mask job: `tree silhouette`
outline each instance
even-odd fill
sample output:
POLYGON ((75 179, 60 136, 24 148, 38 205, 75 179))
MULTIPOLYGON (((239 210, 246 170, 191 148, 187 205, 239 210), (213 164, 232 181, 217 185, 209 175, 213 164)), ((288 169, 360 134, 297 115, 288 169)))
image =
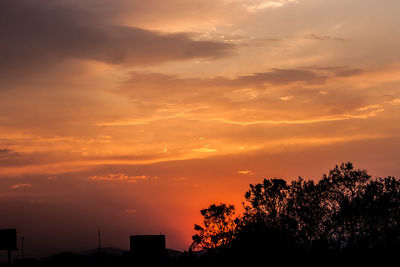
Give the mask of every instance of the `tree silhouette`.
POLYGON ((288 187, 286 181, 279 179, 274 179, 270 180, 264 180, 262 184, 250 185, 250 190, 245 193, 245 198, 248 203, 245 207, 245 217, 249 217, 250 219, 270 224, 276 223, 281 217, 285 215, 286 208, 287 202, 288 187))
POLYGON ((193 242, 191 247, 197 249, 212 249, 224 246, 228 244, 232 241, 233 235, 236 225, 235 219, 233 217, 235 213, 235 209, 233 205, 228 205, 223 203, 218 205, 214 204, 211 205, 207 208, 200 211, 203 217, 203 226, 195 224, 194 230, 197 232, 192 238, 193 242))
POLYGON ((336 167, 330 171, 328 175, 324 175, 322 179, 318 184, 321 189, 322 206, 325 211, 325 219, 324 223, 326 228, 324 230, 325 237, 337 249, 346 248, 350 248, 355 246, 354 242, 360 232, 358 228, 362 225, 360 212, 355 206, 358 200, 362 197, 371 178, 365 170, 355 170, 351 163, 347 163, 336 167))
POLYGON ((319 184, 315 184, 314 181, 306 181, 299 177, 297 181, 292 182, 289 190, 287 204, 287 215, 293 223, 295 229, 293 229, 296 241, 296 246, 306 249, 312 249, 317 243, 320 247, 324 241, 326 244, 326 238, 324 234, 327 230, 326 221, 329 221, 329 213, 325 206, 322 194, 323 190, 319 184))
POLYGON ((245 194, 244 213, 235 220, 233 219, 234 207, 223 204, 219 205, 212 205, 208 208, 201 211, 204 218, 204 226, 195 225, 196 234, 193 238, 193 244, 198 247, 205 248, 212 248, 223 247, 234 251, 233 255, 240 253, 244 256, 255 255, 263 255, 267 251, 275 254, 280 251, 303 251, 302 253, 330 252, 340 253, 360 251, 391 251, 400 248, 400 181, 392 177, 372 179, 365 170, 355 169, 350 162, 337 166, 326 174, 318 181, 311 180, 307 181, 300 177, 296 180, 289 183, 281 179, 264 179, 262 183, 251 185, 249 190, 245 194))

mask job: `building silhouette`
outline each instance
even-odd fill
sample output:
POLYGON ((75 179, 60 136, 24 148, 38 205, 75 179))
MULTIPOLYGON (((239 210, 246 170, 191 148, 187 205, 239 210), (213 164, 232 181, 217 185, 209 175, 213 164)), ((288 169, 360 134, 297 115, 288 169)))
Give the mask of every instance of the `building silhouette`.
POLYGON ((156 263, 160 263, 166 260, 167 255, 166 244, 166 239, 165 235, 131 235, 130 238, 130 253, 134 260, 134 261, 139 262, 156 263))

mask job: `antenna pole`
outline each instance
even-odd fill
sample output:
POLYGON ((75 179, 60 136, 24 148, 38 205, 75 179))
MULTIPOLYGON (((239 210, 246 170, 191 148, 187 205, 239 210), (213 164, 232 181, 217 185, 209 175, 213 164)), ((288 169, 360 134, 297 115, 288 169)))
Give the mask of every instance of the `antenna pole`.
POLYGON ((24 258, 24 238, 22 235, 21 240, 21 257, 24 258))
POLYGON ((98 251, 102 250, 101 249, 101 232, 99 227, 98 232, 98 251))
POLYGON ((10 266, 12 262, 11 255, 11 251, 9 248, 8 253, 8 263, 10 266))

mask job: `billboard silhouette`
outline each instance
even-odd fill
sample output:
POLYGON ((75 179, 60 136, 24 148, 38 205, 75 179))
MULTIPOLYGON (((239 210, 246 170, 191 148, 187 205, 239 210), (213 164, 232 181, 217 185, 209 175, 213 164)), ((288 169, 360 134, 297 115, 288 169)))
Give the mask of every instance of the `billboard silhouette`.
POLYGON ((17 233, 16 229, 0 229, 0 250, 17 250, 17 233))

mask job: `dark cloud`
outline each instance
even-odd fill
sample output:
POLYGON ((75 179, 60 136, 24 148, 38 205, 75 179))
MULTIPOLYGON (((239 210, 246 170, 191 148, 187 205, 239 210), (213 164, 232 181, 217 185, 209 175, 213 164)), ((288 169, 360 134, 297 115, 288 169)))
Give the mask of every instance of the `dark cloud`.
POLYGON ((310 34, 304 37, 304 38, 313 40, 326 41, 340 41, 344 42, 347 41, 346 39, 337 37, 330 36, 326 35, 310 34))
POLYGON ((20 157, 20 154, 17 152, 7 148, 0 148, 0 166, 5 162, 9 160, 14 160, 19 157, 20 157))
POLYGON ((359 75, 363 73, 363 70, 359 69, 341 69, 343 70, 338 70, 336 73, 337 76, 340 77, 346 77, 359 75))
POLYGON ((268 83, 274 85, 280 85, 287 84, 295 82, 302 82, 310 84, 320 83, 324 82, 327 78, 324 74, 321 74, 311 70, 295 69, 275 69, 269 72, 257 73, 252 75, 242 76, 236 79, 242 83, 255 84, 255 85, 260 84, 268 83))
POLYGON ((0 148, 0 160, 2 156, 6 157, 11 156, 15 156, 19 155, 19 153, 10 149, 6 148, 0 148))
POLYGON ((210 41, 195 41, 190 34, 182 33, 164 33, 133 27, 125 27, 113 25, 107 15, 102 16, 89 10, 87 5, 83 8, 73 1, 68 4, 63 1, 51 1, 47 0, 33 1, 23 0, 19 1, 3 0, 0 4, 0 74, 0 78, 17 78, 21 75, 27 75, 33 72, 42 71, 68 59, 86 59, 99 61, 111 64, 126 64, 135 66, 157 64, 169 61, 197 58, 207 58, 214 59, 228 55, 233 46, 229 44, 210 41))
POLYGON ((242 88, 251 87, 255 89, 264 89, 269 86, 274 85, 285 85, 300 82, 307 84, 316 84, 323 83, 328 77, 327 73, 322 73, 316 70, 288 69, 275 69, 270 71, 261 73, 257 73, 241 76, 231 79, 224 77, 216 77, 211 79, 189 78, 184 79, 174 75, 168 75, 156 73, 144 72, 131 72, 129 78, 115 91, 119 93, 125 94, 134 98, 149 99, 160 94, 168 98, 175 97, 179 95, 194 96, 199 97, 199 93, 202 94, 209 92, 215 96, 215 89, 218 89, 218 93, 242 88))

